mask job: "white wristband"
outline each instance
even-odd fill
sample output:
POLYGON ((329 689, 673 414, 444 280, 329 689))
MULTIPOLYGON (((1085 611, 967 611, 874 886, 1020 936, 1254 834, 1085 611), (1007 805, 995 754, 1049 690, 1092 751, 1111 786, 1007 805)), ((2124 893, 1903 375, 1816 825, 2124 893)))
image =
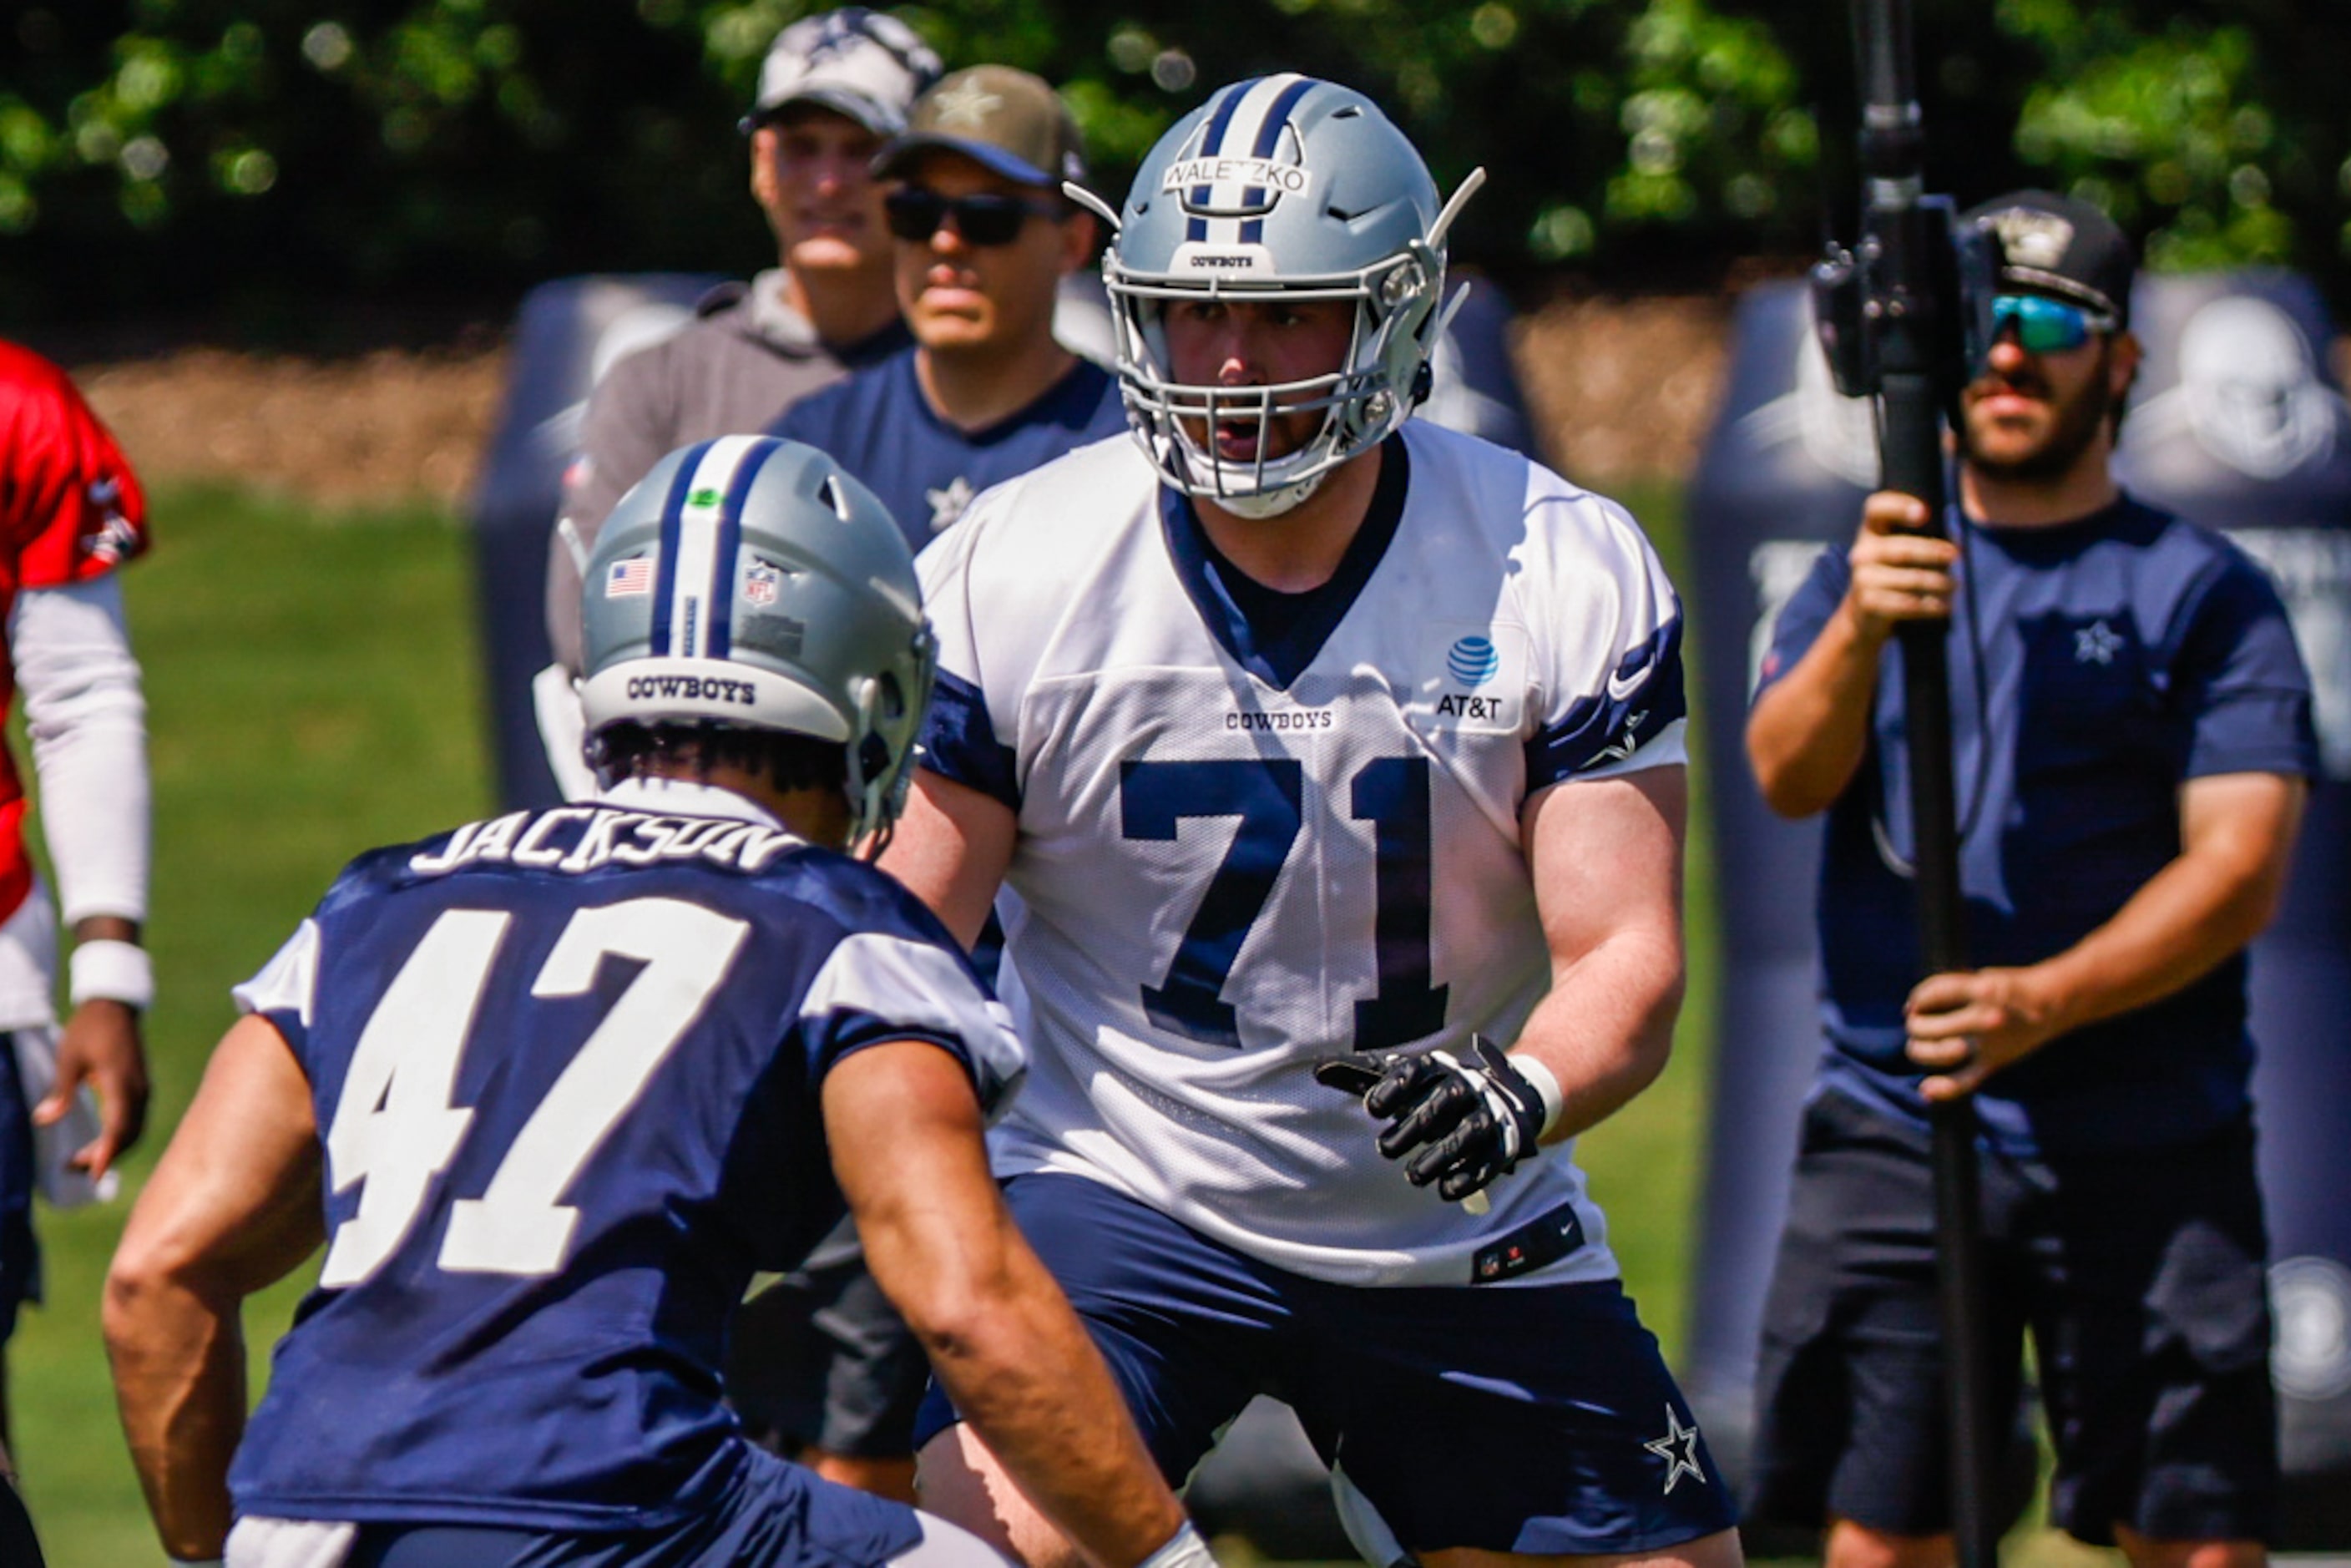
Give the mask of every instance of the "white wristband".
POLYGON ((1543 1105, 1543 1118, 1537 1134, 1539 1138, 1549 1134, 1560 1120, 1563 1106, 1563 1093, 1554 1074, 1547 1065, 1531 1052, 1514 1051, 1510 1054, 1510 1064, 1536 1091, 1543 1105))
POLYGON ((69 957, 68 999, 76 1007, 92 998, 115 1000, 143 1010, 152 1005, 154 987, 151 955, 136 943, 111 938, 101 938, 78 943, 69 957))
POLYGON ((1216 1560, 1194 1525, 1188 1520, 1175 1535, 1138 1564, 1138 1568, 1217 1568, 1216 1560))

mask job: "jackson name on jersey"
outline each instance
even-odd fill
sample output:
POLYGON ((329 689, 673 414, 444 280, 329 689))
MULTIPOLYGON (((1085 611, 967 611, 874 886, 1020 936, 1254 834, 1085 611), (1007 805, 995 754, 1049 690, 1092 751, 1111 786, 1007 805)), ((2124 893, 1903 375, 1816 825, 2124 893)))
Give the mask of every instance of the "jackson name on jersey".
POLYGON ((1243 1251, 1311 1277, 1357 1284, 1547 1283, 1614 1277, 1602 1223, 1563 1145, 1498 1183, 1483 1217, 1414 1187, 1374 1149, 1374 1125, 1356 1103, 1311 1081, 1314 1061, 1340 1051, 1512 1040, 1548 986, 1549 962, 1520 839, 1520 806, 1543 786, 1684 760, 1679 606, 1657 560, 1624 510, 1502 449, 1414 421, 1388 443, 1371 515, 1330 584, 1277 607, 1235 600, 1186 502, 1164 488, 1131 440, 1100 443, 988 493, 919 562, 943 654, 925 766, 1005 801, 1019 816, 1004 990, 1032 1051, 1029 1082, 993 1141, 999 1174, 1061 1169, 1105 1182, 1243 1251))

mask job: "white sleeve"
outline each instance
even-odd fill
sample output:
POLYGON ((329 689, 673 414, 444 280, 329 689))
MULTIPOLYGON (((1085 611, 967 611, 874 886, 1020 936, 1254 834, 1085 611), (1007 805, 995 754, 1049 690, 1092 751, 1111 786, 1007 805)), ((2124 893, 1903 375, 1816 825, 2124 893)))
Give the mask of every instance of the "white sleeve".
POLYGON ((150 861, 150 787, 141 671, 129 643, 119 581, 110 574, 78 583, 22 592, 9 617, 8 645, 26 713, 47 841, 57 884, 63 923, 104 914, 143 922, 146 915, 150 861))

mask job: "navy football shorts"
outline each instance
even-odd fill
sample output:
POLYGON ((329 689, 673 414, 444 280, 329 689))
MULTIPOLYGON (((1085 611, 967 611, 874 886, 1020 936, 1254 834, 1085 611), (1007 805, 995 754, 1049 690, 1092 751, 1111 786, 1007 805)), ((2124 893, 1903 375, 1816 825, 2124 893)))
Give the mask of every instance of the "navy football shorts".
MULTIPOLYGON (((1005 1196, 1022 1228, 1094 1336, 1162 1472, 1180 1483, 1254 1394, 1265 1393, 1290 1403, 1324 1460, 1335 1464, 1408 1550, 1472 1547, 1534 1553, 1618 1553, 1657 1550, 1729 1528, 1734 1516, 1721 1479, 1652 1338, 1615 1281, 1547 1287, 1352 1287, 1311 1280, 1248 1257, 1092 1180, 1049 1173, 1014 1178, 1005 1196)), ((920 1444, 955 1423, 953 1407, 935 1385, 915 1428, 920 1444)))
POLYGON ((30 1220, 37 1176, 30 1112, 19 1075, 13 1035, 0 1030, 0 1343, 12 1335, 21 1304, 39 1299, 38 1253, 30 1220))
MULTIPOLYGON (((2027 1330, 2056 1458, 2052 1521, 2083 1542, 2111 1546, 2116 1522, 2159 1540, 2267 1539, 2274 1512, 2278 1458, 2262 1215, 2250 1128, 2241 1124, 2196 1143, 2050 1162, 1987 1155, 1980 1164, 1992 1409, 2014 1409, 2027 1330)), ((1928 1536, 1950 1530, 1941 1326, 1938 1318, 1928 1135, 1833 1092, 1808 1107, 1787 1222, 1767 1303, 1759 1372, 1756 1458, 1750 1520, 1814 1528, 1834 1514, 1893 1535, 1928 1536)))
POLYGON ((924 1563, 927 1535, 935 1544, 968 1544, 982 1563, 1001 1561, 966 1533, 919 1515, 910 1507, 831 1483, 765 1452, 754 1452, 711 1507, 667 1529, 623 1532, 588 1532, 495 1526, 378 1523, 362 1525, 344 1568, 843 1568, 846 1564, 924 1563))

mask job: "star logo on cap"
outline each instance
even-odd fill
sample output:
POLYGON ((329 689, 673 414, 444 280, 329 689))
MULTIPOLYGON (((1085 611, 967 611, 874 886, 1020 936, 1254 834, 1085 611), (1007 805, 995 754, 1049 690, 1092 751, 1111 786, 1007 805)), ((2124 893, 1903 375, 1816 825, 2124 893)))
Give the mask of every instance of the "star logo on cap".
POLYGON ((2124 644, 2123 639, 2102 618, 2088 627, 2075 631, 2076 664, 2096 664, 2103 666, 2111 665, 2124 644))
POLYGON ((1662 1490, 1669 1495, 1685 1473, 1702 1486, 1708 1482, 1698 1458, 1698 1448, 1699 1431, 1695 1424, 1685 1428, 1672 1405, 1667 1405, 1668 1431, 1666 1435, 1644 1443, 1642 1447, 1668 1464, 1662 1490))
POLYGON ((2074 233, 2074 225, 2058 214, 2017 206, 1998 214, 1991 219, 2010 265, 2047 270, 2056 267, 2063 261, 2074 233))
POLYGON ((988 91, 975 82, 964 82, 940 94, 933 100, 940 128, 954 127, 978 128, 1005 103, 1001 96, 988 91))

